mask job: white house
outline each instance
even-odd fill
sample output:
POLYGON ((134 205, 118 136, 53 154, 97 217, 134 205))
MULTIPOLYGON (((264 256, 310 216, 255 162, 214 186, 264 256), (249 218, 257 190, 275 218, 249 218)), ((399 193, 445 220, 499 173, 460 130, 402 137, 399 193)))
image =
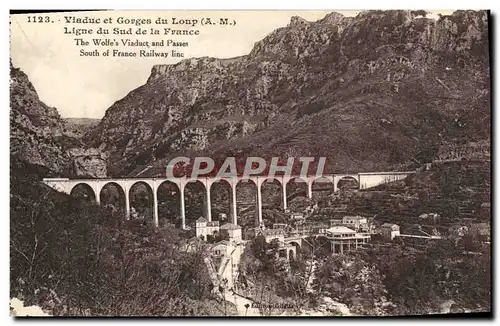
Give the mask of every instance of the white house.
POLYGON ((214 235, 214 234, 219 232, 219 222, 217 221, 211 221, 211 222, 202 217, 200 217, 196 222, 196 237, 201 237, 205 240, 207 239, 207 235, 214 235))
POLYGON ((381 227, 381 233, 384 238, 389 240, 393 240, 394 238, 395 237, 400 235, 400 228, 398 225, 389 223, 384 223, 381 227))

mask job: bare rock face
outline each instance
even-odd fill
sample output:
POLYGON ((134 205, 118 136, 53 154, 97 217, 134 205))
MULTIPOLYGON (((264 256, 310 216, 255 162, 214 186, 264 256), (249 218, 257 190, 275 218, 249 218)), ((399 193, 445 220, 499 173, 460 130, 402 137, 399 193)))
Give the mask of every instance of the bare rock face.
POLYGON ((107 170, 106 166, 107 160, 107 156, 99 150, 94 148, 85 149, 81 148, 74 148, 69 150, 69 154, 72 159, 72 175, 80 177, 103 178, 107 176, 107 170))
POLYGON ((11 154, 19 157, 33 164, 44 166, 53 171, 58 171, 65 172, 70 161, 69 156, 65 154, 61 144, 56 139, 62 137, 63 131, 63 125, 56 110, 45 105, 39 98, 33 86, 26 75, 18 69, 11 67, 10 82, 10 97, 11 101, 10 120, 11 154))
POLYGON ((289 26, 298 26, 305 25, 309 24, 309 22, 303 18, 299 16, 294 16, 290 18, 292 19, 291 20, 289 26))
POLYGON ((19 69, 11 66, 10 79, 10 98, 11 102, 10 115, 10 139, 11 155, 31 164, 47 168, 50 175, 67 177, 74 176, 83 176, 102 177, 106 176, 106 163, 104 154, 95 149, 83 149, 84 145, 77 135, 59 115, 57 109, 49 107, 40 100, 33 86, 26 75, 19 69))
POLYGON ((82 138, 85 133, 90 130, 97 125, 100 121, 100 119, 88 118, 66 118, 64 119, 66 130, 66 134, 70 135, 74 138, 82 138))
POLYGON ((459 11, 449 16, 435 16, 422 11, 366 11, 353 18, 333 12, 317 22, 309 22, 294 16, 289 25, 278 29, 257 43, 248 55, 231 59, 199 58, 186 59, 177 64, 154 66, 146 84, 134 90, 110 107, 102 121, 83 138, 86 142, 109 153, 110 163, 108 169, 112 175, 133 174, 148 165, 158 166, 159 173, 163 173, 166 162, 176 155, 241 156, 285 156, 292 152, 297 156, 327 156, 327 171, 356 171, 385 169, 434 158, 441 143, 446 142, 462 143, 489 139, 490 113, 489 94, 490 90, 489 71, 488 17, 485 11, 459 11))

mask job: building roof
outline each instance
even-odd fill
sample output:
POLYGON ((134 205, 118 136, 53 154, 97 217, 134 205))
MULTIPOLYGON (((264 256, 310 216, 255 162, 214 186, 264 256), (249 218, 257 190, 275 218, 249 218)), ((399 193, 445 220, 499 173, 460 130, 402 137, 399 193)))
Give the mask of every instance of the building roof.
POLYGON ((223 225, 219 228, 222 229, 232 230, 237 229, 241 229, 241 227, 237 225, 231 223, 227 223, 223 225))
POLYGON ((385 223, 380 226, 382 227, 391 227, 395 225, 398 226, 397 224, 391 223, 385 223))
POLYGON ((279 228, 275 229, 268 229, 262 230, 260 231, 262 235, 272 235, 283 234, 286 232, 283 229, 279 228))
POLYGON ((222 240, 214 244, 212 248, 213 248, 220 245, 228 246, 229 244, 230 243, 226 240, 222 240))
POLYGON ((354 234, 357 232, 349 228, 342 226, 335 226, 333 227, 329 227, 331 228, 327 229, 327 232, 332 233, 347 233, 354 234))
POLYGON ((195 221, 198 223, 203 222, 207 222, 207 219, 203 218, 205 217, 201 217, 195 221))
POLYGON ((357 220, 366 219, 366 217, 360 216, 345 216, 342 218, 351 219, 355 219, 357 220))

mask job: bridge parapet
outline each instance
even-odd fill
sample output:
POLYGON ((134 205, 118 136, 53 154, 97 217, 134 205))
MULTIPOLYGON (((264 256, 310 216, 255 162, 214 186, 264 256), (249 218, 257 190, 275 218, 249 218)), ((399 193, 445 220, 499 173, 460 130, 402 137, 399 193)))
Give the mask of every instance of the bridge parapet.
POLYGON ((371 172, 359 173, 359 179, 360 189, 366 189, 378 186, 379 185, 401 180, 406 178, 408 175, 416 173, 415 171, 408 171, 406 172, 371 172))

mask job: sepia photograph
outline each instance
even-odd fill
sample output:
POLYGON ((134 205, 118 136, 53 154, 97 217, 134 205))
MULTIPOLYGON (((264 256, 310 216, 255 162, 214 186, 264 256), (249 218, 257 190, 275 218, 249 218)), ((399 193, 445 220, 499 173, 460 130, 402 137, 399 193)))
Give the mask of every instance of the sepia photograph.
POLYGON ((148 10, 10 11, 10 90, 9 315, 16 320, 28 317, 292 317, 492 317, 492 173, 491 168, 492 120, 492 12, 485 10, 331 10, 212 10, 200 11, 148 10))

